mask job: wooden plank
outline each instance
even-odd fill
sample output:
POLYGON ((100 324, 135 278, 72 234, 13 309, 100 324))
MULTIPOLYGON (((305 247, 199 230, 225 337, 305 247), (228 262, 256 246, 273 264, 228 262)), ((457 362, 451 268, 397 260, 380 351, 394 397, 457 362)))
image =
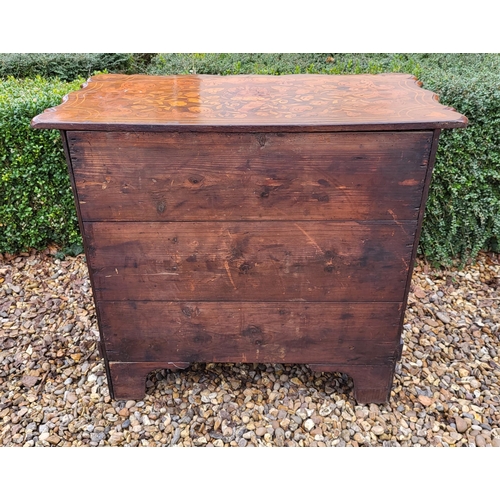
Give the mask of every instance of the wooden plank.
POLYGON ((71 156, 83 219, 90 221, 109 220, 126 221, 237 220, 307 220, 416 219, 419 211, 433 132, 306 134, 122 133, 68 132, 71 149, 71 156))
POLYGON ((311 131, 369 130, 454 128, 467 126, 467 119, 454 110, 439 103, 435 93, 422 89, 414 76, 406 74, 352 75, 303 75, 232 75, 228 76, 208 75, 101 75, 93 76, 80 90, 69 94, 61 105, 47 110, 33 119, 32 126, 36 128, 55 128, 67 130, 89 130, 204 131, 216 129, 220 131, 262 131, 270 128, 294 131, 307 129, 311 131))
POLYGON ((402 310, 400 303, 344 303, 268 303, 164 302, 121 301, 117 302, 98 302, 104 340, 109 361, 153 362, 157 361, 184 362, 240 362, 333 363, 342 361, 355 364, 382 363, 396 356, 399 351, 399 320, 402 310))
POLYGON ((263 221, 231 223, 197 222, 147 223, 84 223, 85 236, 88 242, 89 263, 93 277, 96 300, 234 300, 257 301, 274 300, 331 301, 402 301, 416 226, 415 222, 288 222, 263 221))

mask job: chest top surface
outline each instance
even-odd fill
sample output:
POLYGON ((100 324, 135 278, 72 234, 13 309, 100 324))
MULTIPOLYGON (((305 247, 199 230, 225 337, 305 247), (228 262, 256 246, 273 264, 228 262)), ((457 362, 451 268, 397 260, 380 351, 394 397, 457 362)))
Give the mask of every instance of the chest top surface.
POLYGON ((437 95, 421 88, 415 77, 405 74, 357 75, 285 75, 281 76, 249 75, 215 76, 201 75, 157 76, 112 74, 92 77, 77 91, 65 96, 62 104, 47 110, 33 119, 32 124, 35 128, 47 128, 67 130, 146 131, 340 131, 420 130, 425 129, 466 127, 468 118, 439 103, 437 95))

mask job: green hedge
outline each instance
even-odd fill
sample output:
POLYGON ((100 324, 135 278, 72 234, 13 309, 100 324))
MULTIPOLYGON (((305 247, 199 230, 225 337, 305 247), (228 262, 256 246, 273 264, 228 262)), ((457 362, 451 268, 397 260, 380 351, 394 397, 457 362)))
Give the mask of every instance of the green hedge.
POLYGON ((41 78, 31 80, 17 81, 13 77, 0 82, 0 252, 13 253, 30 248, 40 249, 53 242, 63 245, 79 242, 80 237, 78 231, 78 226, 62 144, 59 132, 52 130, 35 130, 30 127, 31 118, 50 107, 60 104, 62 97, 69 92, 79 88, 83 80, 70 83, 64 83, 58 80, 45 80, 41 78))
POLYGON ((0 53, 0 78, 6 78, 10 76, 17 78, 34 78, 39 75, 46 78, 56 77, 64 81, 71 81, 81 77, 87 78, 96 72, 124 73, 128 74, 146 72, 153 54, 113 53, 0 53))
MULTIPOLYGON (((499 251, 500 231, 500 90, 500 55, 496 54, 156 54, 140 54, 133 60, 141 62, 134 67, 129 64, 128 70, 158 74, 195 73, 223 74, 354 73, 404 72, 413 74, 422 80, 424 87, 437 93, 442 103, 455 108, 469 118, 469 128, 442 132, 422 233, 420 249, 428 259, 436 263, 447 264, 458 255, 464 261, 482 249, 499 251)), ((30 247, 41 248, 51 240, 64 246, 78 241, 76 218, 58 132, 32 130, 29 126, 30 119, 48 107, 58 104, 65 93, 78 87, 81 82, 63 83, 57 80, 36 79, 17 82, 11 78, 0 83, 0 170, 2 182, 0 186, 0 252, 15 252, 30 247)), ((112 64, 106 70, 113 71, 112 64)))
POLYGON ((274 75, 300 73, 326 73, 330 74, 396 72, 410 73, 419 76, 420 68, 418 60, 415 56, 404 54, 275 54, 271 53, 265 54, 233 53, 235 54, 158 54, 152 59, 148 70, 149 74, 218 74, 222 75, 237 74, 265 74, 274 75))
POLYGON ((475 257, 481 249, 499 252, 500 227, 500 74, 468 73, 468 77, 439 72, 434 72, 422 77, 426 87, 436 92, 442 103, 452 106, 469 118, 469 125, 466 129, 446 130, 441 135, 422 233, 420 246, 424 254, 435 263, 448 263, 452 257, 461 256, 463 262, 469 257, 475 257))

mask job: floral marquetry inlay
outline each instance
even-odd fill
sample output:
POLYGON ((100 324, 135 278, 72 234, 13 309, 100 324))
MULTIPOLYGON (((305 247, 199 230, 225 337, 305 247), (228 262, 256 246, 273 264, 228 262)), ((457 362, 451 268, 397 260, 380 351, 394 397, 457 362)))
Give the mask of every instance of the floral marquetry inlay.
POLYGON ((319 130, 371 130, 450 128, 465 126, 468 120, 455 111, 440 104, 435 94, 421 88, 413 76, 400 74, 377 75, 302 75, 268 76, 256 75, 232 76, 182 75, 178 76, 112 75, 100 75, 93 77, 78 91, 66 96, 63 103, 34 118, 33 125, 37 128, 56 128, 70 130, 199 130, 215 128, 232 130, 264 130, 276 127, 288 131, 304 128, 319 130))

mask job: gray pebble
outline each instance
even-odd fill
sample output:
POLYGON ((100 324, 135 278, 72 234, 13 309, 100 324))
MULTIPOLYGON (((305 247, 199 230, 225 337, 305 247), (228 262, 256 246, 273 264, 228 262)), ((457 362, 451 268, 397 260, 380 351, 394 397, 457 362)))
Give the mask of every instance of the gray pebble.
POLYGON ((279 428, 276 428, 274 433, 276 438, 281 437, 285 437, 285 432, 281 427, 277 427, 279 428))
POLYGON ((174 445, 179 441, 181 433, 181 429, 179 426, 176 430, 175 428, 174 434, 173 436, 170 444, 173 446, 174 445))
POLYGON ((436 317, 444 323, 447 324, 451 322, 451 320, 449 316, 446 313, 439 311, 436 313, 436 317))
POLYGON ((91 441, 96 442, 100 442, 100 441, 105 439, 106 437, 105 433, 103 432, 99 432, 97 433, 91 433, 90 436, 91 441))

